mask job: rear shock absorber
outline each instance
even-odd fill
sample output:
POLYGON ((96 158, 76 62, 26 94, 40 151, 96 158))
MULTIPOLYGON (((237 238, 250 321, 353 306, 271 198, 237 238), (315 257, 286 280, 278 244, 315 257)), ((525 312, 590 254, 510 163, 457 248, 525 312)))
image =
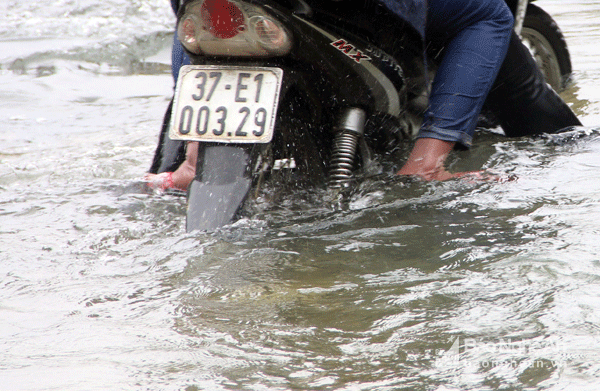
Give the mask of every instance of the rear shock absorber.
POLYGON ((336 133, 330 162, 329 179, 329 185, 337 188, 348 187, 353 177, 354 163, 360 138, 364 135, 364 130, 366 118, 366 114, 364 110, 357 108, 348 108, 343 112, 335 129, 336 133))

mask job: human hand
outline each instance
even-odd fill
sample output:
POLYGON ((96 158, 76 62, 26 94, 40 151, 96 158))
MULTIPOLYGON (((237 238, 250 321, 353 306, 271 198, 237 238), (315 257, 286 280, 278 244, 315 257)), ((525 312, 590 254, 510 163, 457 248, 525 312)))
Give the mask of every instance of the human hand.
POLYGON ((397 174, 402 175, 414 176, 427 181, 436 180, 442 181, 453 178, 457 175, 446 171, 444 164, 446 158, 454 146, 454 143, 436 139, 428 138, 418 138, 406 162, 397 174))
POLYGON ((449 179, 460 178, 471 182, 484 181, 493 181, 504 182, 516 179, 510 176, 492 173, 487 170, 452 173, 446 170, 444 163, 446 158, 454 146, 454 143, 430 138, 418 138, 407 161, 397 174, 411 176, 428 181, 444 181, 449 179))
POLYGON ((173 172, 165 172, 158 174, 152 174, 148 173, 144 175, 143 179, 150 188, 163 190, 164 191, 171 188, 173 189, 177 189, 174 183, 172 178, 173 172))

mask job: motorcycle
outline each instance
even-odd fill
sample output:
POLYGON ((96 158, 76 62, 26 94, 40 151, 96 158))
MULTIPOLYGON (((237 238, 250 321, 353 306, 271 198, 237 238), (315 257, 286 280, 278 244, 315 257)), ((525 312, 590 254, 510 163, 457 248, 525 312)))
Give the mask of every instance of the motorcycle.
POLYGON ((572 66, 569 52, 566 41, 559 27, 552 17, 546 12, 531 1, 521 0, 506 0, 515 17, 515 30, 536 61, 546 80, 554 90, 559 92, 563 90, 570 80, 572 72, 572 66))
MULTIPOLYGON (((263 189, 275 186, 293 187, 320 186, 341 190, 349 188, 359 173, 377 172, 379 166, 375 157, 389 155, 401 142, 414 138, 427 102, 428 80, 420 37, 410 25, 398 23, 397 18, 379 14, 376 25, 372 22, 376 7, 370 10, 358 9, 335 1, 271 0, 190 0, 183 3, 178 14, 177 34, 193 64, 181 68, 174 98, 167 111, 150 173, 172 171, 185 159, 185 142, 199 142, 195 178, 187 189, 188 203, 186 230, 213 230, 233 221, 249 198, 256 197, 263 189)), ((550 84, 558 91, 564 87, 572 72, 569 54, 562 32, 549 15, 530 1, 506 0, 516 19, 515 29, 531 52, 550 84)))

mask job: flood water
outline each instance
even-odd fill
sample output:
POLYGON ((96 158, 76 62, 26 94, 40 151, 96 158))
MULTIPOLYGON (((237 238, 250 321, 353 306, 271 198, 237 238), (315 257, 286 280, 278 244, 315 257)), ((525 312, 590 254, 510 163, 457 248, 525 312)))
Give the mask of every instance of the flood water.
POLYGON ((145 192, 139 181, 150 165, 162 117, 172 93, 169 45, 173 20, 167 0, 48 0, 33 2, 5 0, 0 3, 0 361, 0 390, 598 390, 600 367, 600 139, 592 129, 600 124, 600 2, 589 0, 536 2, 554 16, 568 39, 574 70, 573 82, 562 95, 588 127, 569 139, 506 139, 497 135, 479 134, 472 150, 452 156, 454 170, 487 168, 511 176, 514 181, 472 184, 464 181, 428 183, 387 178, 365 182, 341 211, 316 201, 314 195, 294 197, 212 234, 185 232, 185 198, 145 192))

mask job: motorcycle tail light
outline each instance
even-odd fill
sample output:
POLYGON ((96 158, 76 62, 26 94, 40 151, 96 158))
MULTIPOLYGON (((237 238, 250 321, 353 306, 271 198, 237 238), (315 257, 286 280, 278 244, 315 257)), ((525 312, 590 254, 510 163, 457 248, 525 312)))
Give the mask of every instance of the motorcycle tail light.
POLYGON ((203 24, 203 27, 207 28, 210 33, 216 37, 224 39, 231 38, 244 29, 244 16, 240 8, 230 1, 226 0, 205 0, 202 5, 200 11, 203 24))
POLYGON ((186 11, 180 20, 178 26, 178 38, 187 50, 195 54, 233 56, 260 56, 267 57, 287 54, 291 48, 291 37, 289 33, 280 22, 270 15, 261 7, 240 1, 218 0, 195 0, 186 6, 186 11))

